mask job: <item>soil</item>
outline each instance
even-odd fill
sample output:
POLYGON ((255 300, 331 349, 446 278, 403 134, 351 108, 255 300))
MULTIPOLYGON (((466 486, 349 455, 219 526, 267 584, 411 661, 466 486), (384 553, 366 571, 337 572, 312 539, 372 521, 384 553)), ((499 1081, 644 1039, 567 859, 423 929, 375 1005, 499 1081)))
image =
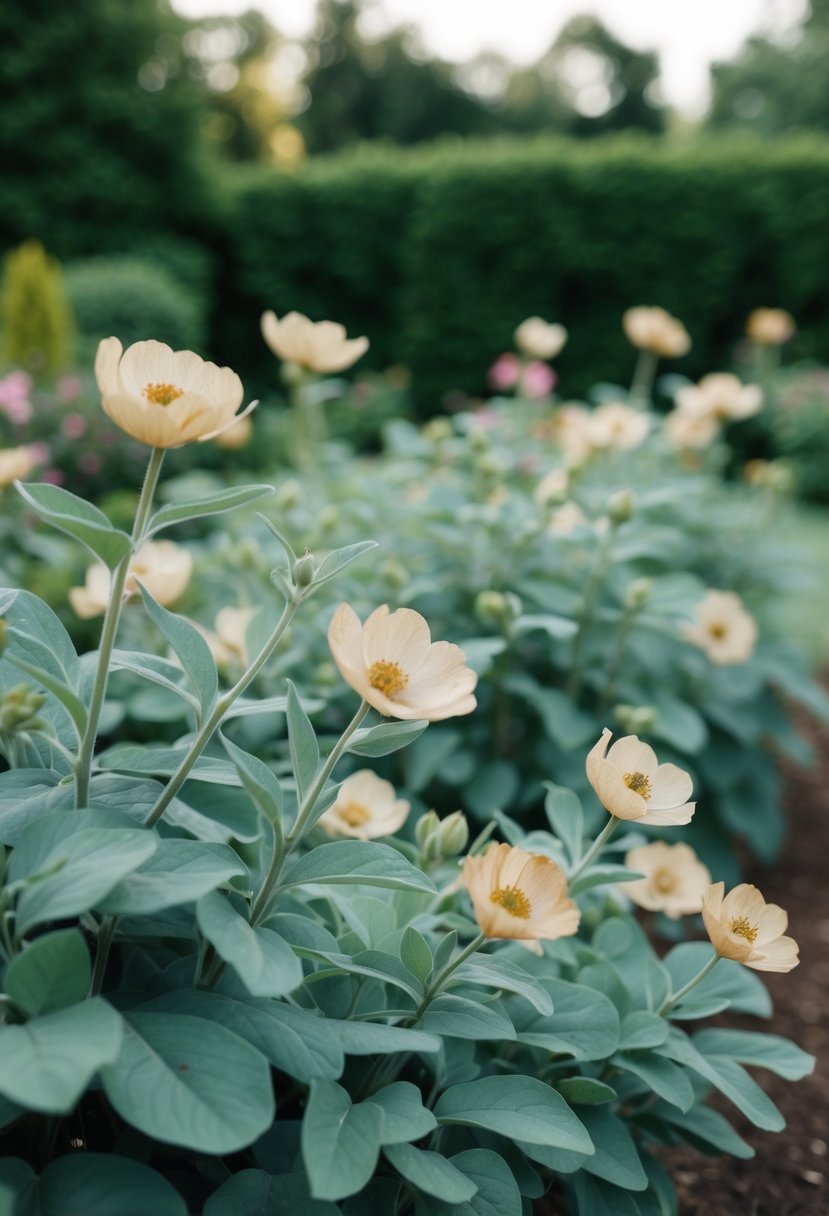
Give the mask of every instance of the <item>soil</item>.
MULTIPOLYGON (((724 1113, 757 1154, 752 1160, 740 1160, 727 1156, 710 1158, 690 1149, 671 1149, 660 1154, 678 1189, 680 1216, 829 1216, 829 731, 804 718, 800 720, 799 731, 813 743, 817 759, 808 771, 785 764, 786 785, 784 799, 789 831, 781 856, 771 869, 752 867, 747 879, 756 883, 768 901, 780 904, 789 914, 789 931, 799 943, 801 964, 788 974, 763 973, 774 1004, 774 1016, 769 1022, 735 1015, 722 1015, 719 1024, 769 1032, 789 1037, 818 1058, 814 1074, 795 1084, 760 1069, 752 1073, 784 1115, 787 1125, 781 1133, 766 1133, 750 1125, 731 1104, 716 1094, 709 1101, 724 1113)), ((563 1216, 554 1198, 540 1201, 538 1216, 563 1216)))

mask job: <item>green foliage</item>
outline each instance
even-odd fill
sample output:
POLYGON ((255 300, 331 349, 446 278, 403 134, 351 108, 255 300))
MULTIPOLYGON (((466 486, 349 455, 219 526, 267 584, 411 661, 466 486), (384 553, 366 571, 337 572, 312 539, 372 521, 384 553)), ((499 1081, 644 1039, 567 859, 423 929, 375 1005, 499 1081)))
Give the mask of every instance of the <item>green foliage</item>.
POLYGON ((728 364, 735 320, 758 305, 772 303, 787 307, 802 324, 797 347, 803 353, 820 350, 829 339, 829 320, 820 268, 829 258, 829 148, 815 141, 778 145, 725 142, 672 147, 629 139, 577 145, 544 141, 455 145, 391 156, 369 150, 315 162, 290 178, 260 171, 233 186, 228 238, 238 274, 223 302, 216 338, 222 348, 272 382, 274 365, 256 331, 261 311, 298 309, 317 319, 330 316, 371 337, 370 359, 376 367, 402 360, 412 368, 417 401, 428 410, 449 389, 481 390, 485 369, 511 344, 514 327, 533 312, 568 325, 570 340, 556 363, 571 392, 583 392, 598 376, 622 385, 630 381, 634 357, 619 328, 622 312, 632 304, 660 304, 685 321, 694 343, 680 367, 692 377, 728 364))
POLYGON ((68 360, 72 328, 72 314, 65 294, 61 270, 58 262, 47 254, 38 240, 28 240, 6 256, 0 303, 0 329, 4 359, 13 364, 18 364, 40 374, 53 372, 64 367, 68 360))

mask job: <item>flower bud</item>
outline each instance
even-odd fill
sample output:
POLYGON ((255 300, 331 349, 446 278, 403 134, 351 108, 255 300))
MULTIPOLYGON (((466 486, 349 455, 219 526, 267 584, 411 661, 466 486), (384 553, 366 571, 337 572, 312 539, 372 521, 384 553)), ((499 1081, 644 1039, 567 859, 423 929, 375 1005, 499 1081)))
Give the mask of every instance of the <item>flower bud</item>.
POLYGON ((383 563, 380 569, 380 574, 383 579, 388 585, 396 590, 400 589, 406 586, 410 580, 409 572, 403 564, 394 559, 389 559, 383 563))
POLYGON ((523 603, 517 595, 511 592, 504 593, 492 590, 487 590, 479 593, 475 601, 475 614, 483 623, 492 624, 497 624, 503 628, 509 627, 523 612, 523 603))
POLYGON ((281 363, 280 373, 283 383, 287 386, 293 388, 302 385, 307 378, 304 368, 298 363, 288 360, 281 363))
POLYGON ((430 841, 439 833, 441 822, 436 811, 430 810, 421 816, 415 825, 415 839, 421 850, 425 851, 430 841))
POLYGON ((302 488, 298 481, 292 479, 285 482, 277 488, 275 499, 276 504, 280 509, 287 510, 294 508, 300 504, 302 497, 302 488))
POLYGON ((469 829, 466 817, 462 811, 458 810, 449 815, 441 824, 439 833, 440 851, 443 857, 456 856, 465 850, 469 839, 469 829))
POLYGON ((493 477, 502 472, 502 464, 498 457, 491 451, 481 453, 475 463, 476 470, 486 477, 493 477))
POLYGON ((453 432, 451 424, 447 418, 441 417, 436 417, 424 424, 421 432, 424 438, 430 442, 437 443, 447 440, 452 436, 453 432))
POLYGON ((635 707, 627 704, 617 704, 613 709, 614 716, 623 731, 628 734, 639 735, 646 735, 652 733, 657 721, 657 710, 652 706, 635 707))
POLYGON ((628 521, 632 517, 634 510, 634 498, 632 492, 626 488, 613 494, 608 503, 608 515, 612 523, 617 526, 628 521))
POLYGON ((318 524, 322 534, 331 531, 337 524, 339 517, 339 511, 333 504, 329 504, 320 511, 318 517, 318 524))
POLYGON ((306 550, 305 554, 300 558, 296 562, 293 573, 293 579, 294 585, 298 588, 307 588, 313 583, 316 571, 316 562, 314 556, 311 552, 306 550))
POLYGON ((18 731, 41 729, 45 723, 37 716, 37 712, 45 702, 44 695, 33 690, 25 683, 7 691, 0 700, 0 733, 11 734, 18 731))
POLYGON ((637 610, 643 608, 649 601, 652 591, 653 584, 651 579, 647 578, 639 578, 630 583, 625 592, 624 601, 626 607, 633 610, 637 610))

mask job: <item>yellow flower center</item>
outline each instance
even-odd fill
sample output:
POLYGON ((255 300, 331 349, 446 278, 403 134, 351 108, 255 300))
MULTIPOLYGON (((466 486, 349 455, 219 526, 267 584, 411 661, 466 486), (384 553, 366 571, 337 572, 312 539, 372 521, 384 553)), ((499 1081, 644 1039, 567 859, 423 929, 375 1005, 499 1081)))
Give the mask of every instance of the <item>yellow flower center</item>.
POLYGON ((146 384, 143 391, 146 398, 151 402, 159 405, 166 406, 170 404, 178 398, 184 395, 184 391, 171 384, 163 383, 146 384))
POLYGON ((727 636, 727 627, 722 623, 714 623, 709 626, 709 635, 716 640, 721 640, 727 636))
POLYGON ((739 917, 732 920, 731 925, 731 929, 732 933, 745 939, 751 944, 755 943, 758 933, 758 927, 751 924, 746 917, 739 917))
POLYGON ((668 894, 674 891, 677 885, 675 874, 666 867, 659 867, 654 871, 652 879, 653 884, 657 891, 662 894, 668 894))
POLYGON ((529 919, 531 912, 530 902, 524 892, 519 887, 505 887, 494 890, 490 897, 491 901, 505 909, 510 915, 522 919, 529 919))
POLYGON ((371 819, 371 812, 366 806, 360 803, 352 801, 337 809, 338 816, 351 827, 359 827, 367 821, 371 819))
POLYGON ((386 660, 376 660, 369 669, 368 677, 371 687, 377 690, 387 697, 392 699, 408 685, 408 677, 397 662, 386 660))
POLYGON ((633 792, 639 795, 645 800, 651 798, 652 786, 649 777, 639 771, 623 774, 624 784, 633 792))

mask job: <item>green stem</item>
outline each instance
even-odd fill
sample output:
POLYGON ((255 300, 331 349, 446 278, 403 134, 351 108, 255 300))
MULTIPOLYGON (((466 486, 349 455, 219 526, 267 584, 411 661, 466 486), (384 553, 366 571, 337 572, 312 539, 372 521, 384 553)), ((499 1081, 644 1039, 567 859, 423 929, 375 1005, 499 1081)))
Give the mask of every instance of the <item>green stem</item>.
POLYGON ((705 978, 719 961, 721 956, 716 951, 709 960, 697 974, 682 987, 679 991, 668 996, 657 1011, 657 1016, 666 1016, 678 1004, 684 999, 687 994, 705 978))
POLYGON ((103 983, 111 947, 114 939, 118 918, 114 916, 105 916, 101 923, 98 933, 95 962, 89 990, 89 998, 95 997, 100 993, 103 983))
POLYGON ((593 843, 574 869, 568 875, 568 884, 572 884, 575 880, 593 861, 615 830, 619 822, 618 818, 611 815, 607 823, 593 843))
POLYGON ((453 959, 445 966, 429 986, 417 1010, 408 1023, 409 1027, 415 1025, 422 1017, 432 1002, 440 993, 450 975, 486 941, 485 933, 480 933, 453 959))
POLYGON ((586 635, 591 623, 596 596, 603 581, 608 567, 615 527, 611 520, 603 538, 584 592, 581 609, 571 651, 570 673, 567 685, 567 692, 571 699, 576 700, 581 692, 583 647, 586 635))
POLYGON ((145 819, 145 826, 152 827, 159 821, 189 775, 194 765, 230 707, 247 688, 273 653, 289 624, 300 602, 297 598, 287 602, 274 630, 253 662, 233 687, 217 700, 212 710, 193 740, 188 751, 145 819))
POLYGON ((90 776, 100 717, 107 689, 111 657, 123 605, 124 591, 131 560, 143 537, 166 450, 154 447, 151 453, 137 507, 132 533, 130 550, 113 571, 109 598, 102 627, 97 665, 86 726, 79 750, 76 765, 75 806, 82 807, 88 803, 90 776))
POLYGON ((270 864, 260 889, 251 907, 250 923, 255 927, 264 920, 286 859, 294 845, 300 840, 310 817, 331 773, 344 752, 351 738, 362 722, 371 706, 363 701, 311 784, 300 804, 295 822, 281 844, 275 844, 270 864))
POLYGON ((638 611, 634 608, 627 607, 623 615, 617 635, 614 650, 607 667, 605 687, 599 699, 599 708, 602 712, 609 706, 614 696, 616 683, 621 667, 628 639, 638 611))
POLYGON ((658 363, 658 358, 653 352, 646 350, 640 350, 637 360, 633 378, 629 392, 629 403, 637 408, 644 409, 651 405, 654 380, 658 363))

